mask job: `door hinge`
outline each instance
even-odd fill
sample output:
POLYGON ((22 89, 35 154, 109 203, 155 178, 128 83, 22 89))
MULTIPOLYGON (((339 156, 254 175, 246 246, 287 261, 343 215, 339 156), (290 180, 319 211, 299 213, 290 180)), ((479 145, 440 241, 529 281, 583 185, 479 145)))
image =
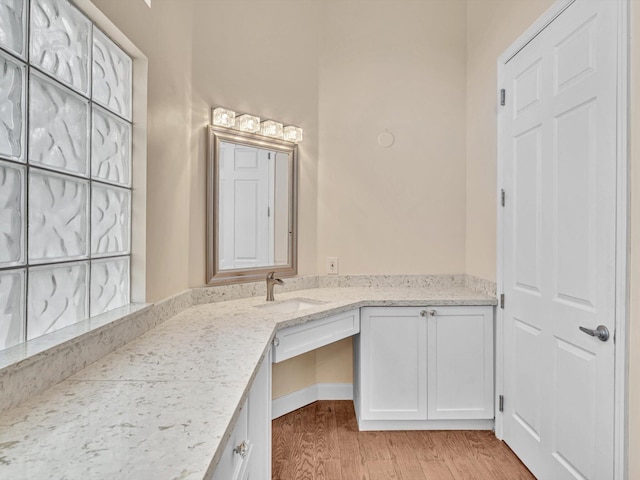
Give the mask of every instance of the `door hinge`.
POLYGON ((499 412, 503 412, 504 410, 504 397, 505 396, 501 395, 499 397, 499 412))
POLYGON ((500 92, 500 104, 501 106, 505 106, 506 104, 506 93, 505 89, 501 89, 500 92))
POLYGON ((505 190, 503 189, 501 189, 501 206, 504 207, 506 203, 506 197, 505 190))
POLYGON ((504 309, 505 301, 505 295, 504 293, 500 295, 500 308, 503 309, 504 309))

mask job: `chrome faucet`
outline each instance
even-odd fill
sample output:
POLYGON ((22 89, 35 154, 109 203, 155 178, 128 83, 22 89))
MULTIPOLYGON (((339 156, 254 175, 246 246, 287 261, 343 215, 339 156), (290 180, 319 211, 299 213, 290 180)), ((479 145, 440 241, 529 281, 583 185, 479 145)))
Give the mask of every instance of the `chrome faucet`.
POLYGON ((284 285, 283 279, 275 278, 275 272, 271 272, 267 274, 266 280, 267 296, 266 301, 274 301, 274 287, 276 284, 280 285, 284 285))

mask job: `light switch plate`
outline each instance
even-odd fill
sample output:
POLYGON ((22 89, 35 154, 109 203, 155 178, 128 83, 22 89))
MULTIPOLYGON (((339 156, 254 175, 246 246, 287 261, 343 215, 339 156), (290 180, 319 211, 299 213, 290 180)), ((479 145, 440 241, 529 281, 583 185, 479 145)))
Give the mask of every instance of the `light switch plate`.
POLYGON ((338 257, 327 257, 327 274, 338 274, 338 257))

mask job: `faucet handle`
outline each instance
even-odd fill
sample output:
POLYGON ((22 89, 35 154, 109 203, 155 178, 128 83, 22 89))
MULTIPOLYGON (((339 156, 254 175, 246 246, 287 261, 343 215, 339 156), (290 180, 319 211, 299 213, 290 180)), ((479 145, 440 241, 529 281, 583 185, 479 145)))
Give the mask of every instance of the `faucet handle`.
POLYGON ((266 279, 267 301, 274 301, 274 296, 273 292, 275 284, 282 285, 285 283, 280 279, 275 277, 275 271, 273 271, 268 273, 266 279))

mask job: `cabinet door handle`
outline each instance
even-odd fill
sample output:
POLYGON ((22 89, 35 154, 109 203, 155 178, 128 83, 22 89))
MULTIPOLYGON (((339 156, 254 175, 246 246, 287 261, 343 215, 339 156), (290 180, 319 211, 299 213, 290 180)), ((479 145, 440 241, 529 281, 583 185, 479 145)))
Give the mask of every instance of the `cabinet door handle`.
POLYGON ((428 314, 429 313, 425 310, 421 310, 420 313, 421 316, 426 317, 428 314))
POLYGON ((248 452, 248 446, 245 440, 242 443, 237 446, 233 449, 233 452, 239 455, 241 456, 239 457, 245 458, 248 452))
POLYGON ((273 342, 272 342, 274 347, 278 347, 280 343, 280 341, 278 337, 274 337, 273 342))
POLYGON ((429 313, 430 317, 431 315, 432 317, 437 315, 437 311, 435 310, 430 310, 429 313))

